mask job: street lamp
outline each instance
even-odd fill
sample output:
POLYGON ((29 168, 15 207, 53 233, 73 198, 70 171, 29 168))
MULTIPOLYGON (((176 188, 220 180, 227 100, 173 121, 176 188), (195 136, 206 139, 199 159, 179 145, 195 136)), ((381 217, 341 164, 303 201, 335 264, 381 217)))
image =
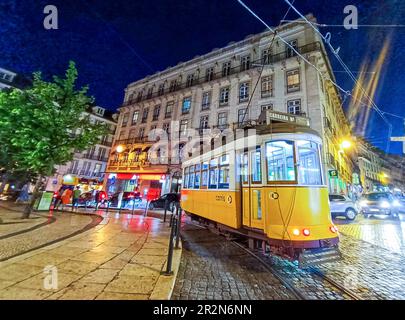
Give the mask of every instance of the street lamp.
POLYGON ((116 148, 116 152, 119 153, 123 152, 124 150, 124 146, 120 145, 119 144, 116 148))
POLYGON ((340 145, 342 149, 347 149, 351 147, 352 143, 348 140, 344 140, 340 143, 342 144, 340 145))

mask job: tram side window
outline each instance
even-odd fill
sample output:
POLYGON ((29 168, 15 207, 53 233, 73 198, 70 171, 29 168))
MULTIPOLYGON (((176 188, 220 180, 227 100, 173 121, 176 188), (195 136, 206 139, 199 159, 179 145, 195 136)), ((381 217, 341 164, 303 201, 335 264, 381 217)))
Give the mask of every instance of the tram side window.
POLYGON ((229 188, 229 155, 224 155, 220 157, 219 177, 218 189, 219 188, 225 189, 229 188))
POLYGON ((240 165, 242 180, 243 183, 246 184, 249 182, 248 178, 249 173, 248 164, 248 153, 242 153, 244 154, 240 154, 240 165))
POLYGON ((187 168, 189 167, 185 168, 184 173, 184 188, 188 188, 189 172, 189 168, 187 168))
POLYGON ((195 179, 194 170, 194 166, 192 166, 190 167, 189 182, 189 188, 194 188, 194 177, 195 179))
POLYGON ((294 141, 273 141, 266 143, 266 149, 267 171, 268 181, 295 181, 296 179, 294 163, 294 141))
POLYGON ((209 188, 211 189, 215 189, 217 188, 218 180, 218 163, 217 159, 214 159, 210 161, 209 176, 209 188))
POLYGON ((202 165, 201 180, 201 187, 205 187, 205 189, 208 185, 208 162, 204 162, 202 165))
POLYGON ((201 166, 202 165, 198 164, 196 165, 195 166, 195 175, 194 184, 194 188, 199 189, 200 187, 200 176, 201 170, 200 172, 201 166))
POLYGON ((261 148, 259 147, 257 147, 255 151, 251 152, 251 171, 252 169, 251 175, 252 179, 252 183, 261 183, 262 181, 261 161, 261 148))
POLYGON ((322 177, 319 158, 318 147, 316 143, 309 141, 301 140, 297 142, 299 167, 299 183, 306 185, 322 185, 322 177))

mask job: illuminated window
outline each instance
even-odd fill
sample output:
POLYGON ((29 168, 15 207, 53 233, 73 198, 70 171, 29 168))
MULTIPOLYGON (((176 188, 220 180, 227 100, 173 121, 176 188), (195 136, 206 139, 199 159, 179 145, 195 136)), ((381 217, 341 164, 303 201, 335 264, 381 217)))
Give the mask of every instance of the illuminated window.
POLYGON ((183 99, 182 110, 182 114, 189 113, 191 106, 191 97, 187 97, 183 99))
POLYGON ((208 185, 208 162, 204 162, 202 165, 201 178, 201 187, 207 187, 208 185))
POLYGON ((267 142, 266 145, 267 174, 268 181, 295 181, 296 179, 294 163, 294 145, 293 141, 275 141, 271 142, 267 142))
POLYGON ((199 189, 200 187, 200 178, 201 170, 201 166, 200 164, 196 164, 195 166, 195 170, 194 187, 195 189, 199 189))
POLYGON ((264 97, 272 96, 273 94, 273 81, 272 76, 266 76, 261 78, 261 96, 264 97))
POLYGON ((256 147, 256 150, 252 152, 251 153, 251 171, 252 183, 261 183, 262 181, 261 161, 261 151, 260 147, 256 147))
POLYGON ((322 175, 321 171, 319 158, 318 147, 316 143, 309 141, 301 140, 297 141, 298 155, 298 161, 299 165, 298 169, 299 175, 299 183, 305 185, 322 185, 322 175))
POLYGON ((300 90, 300 70, 298 69, 293 69, 295 70, 286 71, 286 77, 287 89, 287 93, 295 92, 300 90))
POLYGON ((217 159, 214 159, 210 161, 209 168, 209 188, 211 189, 215 189, 217 188, 219 172, 218 171, 218 163, 217 159))

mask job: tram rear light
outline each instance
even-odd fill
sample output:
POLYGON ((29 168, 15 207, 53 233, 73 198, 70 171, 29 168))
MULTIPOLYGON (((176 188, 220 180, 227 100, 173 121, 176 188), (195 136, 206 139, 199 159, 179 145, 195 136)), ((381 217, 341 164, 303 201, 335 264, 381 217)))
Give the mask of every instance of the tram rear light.
POLYGON ((331 225, 330 230, 332 233, 337 233, 338 229, 336 226, 332 226, 331 225))
POLYGON ((299 229, 293 229, 293 235, 298 236, 299 236, 300 233, 299 229))
POLYGON ((303 235, 305 236, 309 236, 310 234, 310 230, 306 228, 304 229, 303 230, 303 235))

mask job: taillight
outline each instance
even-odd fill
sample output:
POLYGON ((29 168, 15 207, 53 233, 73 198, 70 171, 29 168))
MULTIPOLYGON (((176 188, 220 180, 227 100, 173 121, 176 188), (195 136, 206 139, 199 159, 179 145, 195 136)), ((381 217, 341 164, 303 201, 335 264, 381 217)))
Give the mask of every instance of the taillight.
POLYGON ((329 228, 332 233, 337 233, 338 232, 338 228, 335 226, 330 226, 330 228, 329 228))
POLYGON ((299 229, 293 229, 293 235, 298 236, 299 236, 300 233, 299 229))
POLYGON ((306 228, 305 229, 304 228, 302 232, 304 236, 309 236, 310 234, 310 230, 306 228))

